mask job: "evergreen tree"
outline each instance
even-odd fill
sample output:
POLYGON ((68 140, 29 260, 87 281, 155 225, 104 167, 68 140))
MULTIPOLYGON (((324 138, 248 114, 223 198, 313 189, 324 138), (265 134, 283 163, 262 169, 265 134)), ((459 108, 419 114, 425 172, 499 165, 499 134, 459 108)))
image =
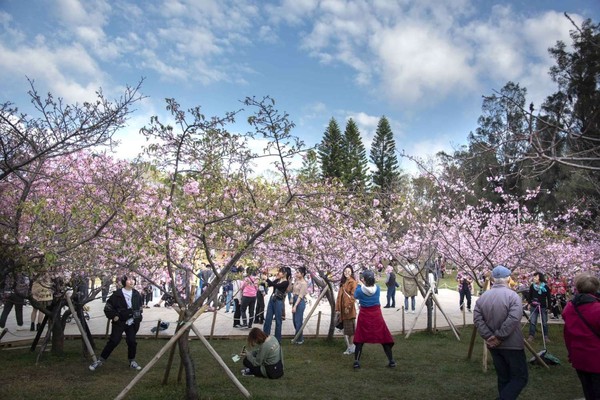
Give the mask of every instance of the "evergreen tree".
POLYGON ((378 123, 374 140, 371 147, 370 158, 374 164, 376 169, 372 176, 372 181, 375 188, 381 192, 391 192, 399 188, 400 173, 397 158, 395 152, 395 143, 392 130, 386 117, 382 116, 378 123))
POLYGON ((321 172, 322 178, 327 180, 336 178, 341 180, 343 173, 343 166, 345 162, 344 152, 343 137, 336 120, 332 117, 329 122, 327 129, 325 130, 323 139, 318 148, 318 152, 321 163, 321 172))
POLYGON ((354 190, 361 190, 367 187, 367 180, 368 162, 366 156, 366 151, 361 138, 360 132, 355 122, 350 118, 347 123, 343 139, 343 146, 345 162, 343 166, 343 174, 342 179, 347 188, 354 190))
POLYGON ((309 149, 303 158, 302 165, 299 172, 299 179, 305 182, 317 182, 320 177, 318 158, 317 152, 313 149, 309 149))

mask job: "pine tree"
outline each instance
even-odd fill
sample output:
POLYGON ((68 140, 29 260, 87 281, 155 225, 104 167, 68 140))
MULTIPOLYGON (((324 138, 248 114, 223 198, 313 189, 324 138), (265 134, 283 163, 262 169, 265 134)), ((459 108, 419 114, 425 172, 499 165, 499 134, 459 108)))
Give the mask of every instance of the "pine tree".
POLYGON ((342 176, 343 166, 345 162, 344 158, 343 139, 342 134, 335 119, 332 117, 324 134, 323 139, 319 146, 318 151, 321 164, 321 168, 322 178, 327 180, 336 178, 341 180, 342 176))
POLYGON ((371 147, 370 156, 371 161, 375 164, 375 170, 372 176, 372 181, 375 188, 381 192, 391 192, 398 188, 400 173, 397 158, 395 152, 395 143, 392 130, 386 117, 382 116, 378 123, 374 140, 371 147))
POLYGON ((367 187, 367 180, 368 162, 366 156, 366 151, 361 138, 360 132, 355 122, 350 118, 347 123, 343 139, 343 146, 345 161, 343 168, 343 174, 342 179, 347 188, 354 190, 361 190, 367 187))
POLYGON ((300 180, 307 182, 315 182, 319 181, 320 175, 319 167, 318 158, 317 152, 313 149, 309 149, 303 158, 302 165, 298 175, 300 180))

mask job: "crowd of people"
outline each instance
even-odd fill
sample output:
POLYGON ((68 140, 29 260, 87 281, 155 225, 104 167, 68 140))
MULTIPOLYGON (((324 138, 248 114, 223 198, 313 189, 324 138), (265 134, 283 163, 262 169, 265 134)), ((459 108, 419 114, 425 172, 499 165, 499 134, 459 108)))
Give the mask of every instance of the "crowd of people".
MULTIPOLYGON (((570 282, 563 277, 550 278, 538 271, 530 275, 501 266, 497 267, 476 277, 465 268, 457 273, 456 280, 460 310, 472 311, 474 323, 491 353, 498 380, 498 394, 501 399, 515 399, 528 383, 528 367, 524 349, 526 341, 533 342, 539 331, 545 343, 549 343, 548 318, 564 318, 564 336, 569 358, 579 377, 587 400, 600 398, 600 283, 597 276, 583 273, 570 282), (530 321, 526 339, 520 327, 524 315, 530 321), (480 288, 478 301, 473 302, 477 284, 480 288)), ((247 346, 239 354, 243 359, 243 375, 276 379, 283 376, 284 365, 282 339, 282 328, 288 306, 294 328, 293 345, 302 345, 305 341, 302 329, 312 279, 306 268, 279 267, 276 272, 238 267, 222 280, 222 286, 207 298, 207 302, 213 309, 224 308, 226 313, 233 313, 233 328, 248 329, 247 346)), ((366 344, 381 344, 389 367, 397 366, 392 352, 394 340, 383 317, 382 308, 396 308, 396 291, 400 291, 404 298, 404 312, 414 313, 418 290, 433 284, 441 277, 441 269, 409 261, 405 266, 389 265, 380 269, 355 271, 352 265, 346 265, 336 286, 335 315, 336 324, 343 333, 346 347, 342 354, 354 356, 353 368, 360 369, 362 356, 366 344), (386 288, 385 307, 380 304, 380 288, 376 283, 378 276, 386 288)), ((101 295, 105 313, 112 326, 110 337, 99 357, 88 368, 93 371, 103 365, 125 335, 129 367, 138 370, 142 369, 136 360, 136 337, 145 308, 158 299, 154 307, 169 305, 169 287, 162 281, 157 298, 156 287, 146 280, 136 288, 134 277, 123 276, 113 285, 114 280, 103 276, 101 280, 101 295)), ((30 331, 39 330, 43 314, 37 309, 46 307, 53 301, 52 282, 44 276, 31 283, 23 275, 15 274, 4 280, 2 294, 3 308, 0 318, 0 331, 5 325, 9 314, 14 308, 18 329, 24 329, 23 307, 30 300, 34 306, 30 320, 30 331)), ((215 274, 207 268, 198 273, 198 286, 186 294, 192 299, 198 298, 214 280, 215 274)))

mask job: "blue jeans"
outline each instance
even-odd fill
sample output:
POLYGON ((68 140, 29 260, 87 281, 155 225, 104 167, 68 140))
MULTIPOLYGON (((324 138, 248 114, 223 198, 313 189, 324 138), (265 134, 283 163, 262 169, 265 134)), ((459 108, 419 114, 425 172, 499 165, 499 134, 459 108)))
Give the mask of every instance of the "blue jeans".
POLYGON ((529 335, 534 337, 536 333, 536 327, 538 319, 539 314, 541 309, 541 314, 543 333, 544 336, 548 336, 548 327, 547 322, 548 316, 546 308, 535 307, 531 312, 530 316, 530 320, 529 335))
POLYGON ((266 335, 270 335, 273 316, 275 316, 275 336, 281 344, 282 320, 283 300, 276 300, 274 296, 271 296, 270 300, 269 300, 266 312, 265 321, 263 326, 263 330, 266 335))
POLYGON ((517 399, 523 388, 527 385, 528 379, 528 366, 524 350, 490 349, 497 375, 498 395, 500 400, 512 400, 517 399))
POLYGON ((233 294, 233 290, 228 290, 226 293, 226 312, 229 312, 231 305, 234 309, 235 307, 232 303, 233 294))
MULTIPOLYGON (((415 311, 416 305, 416 296, 412 296, 410 297, 411 301, 412 310, 415 311)), ((404 298, 405 310, 409 311, 408 310, 409 308, 408 297, 406 297, 404 298)))
MULTIPOLYGON (((306 305, 304 298, 297 304, 296 311, 293 315, 293 322, 295 330, 296 336, 300 332, 296 339, 297 342, 303 342, 303 334, 300 330, 304 321, 303 322, 303 317, 306 305)), ((294 294, 293 299, 295 305, 298 296, 294 294)))
POLYGON ((386 306, 391 307, 395 307, 395 296, 396 290, 395 286, 393 287, 388 287, 387 290, 387 299, 386 306))

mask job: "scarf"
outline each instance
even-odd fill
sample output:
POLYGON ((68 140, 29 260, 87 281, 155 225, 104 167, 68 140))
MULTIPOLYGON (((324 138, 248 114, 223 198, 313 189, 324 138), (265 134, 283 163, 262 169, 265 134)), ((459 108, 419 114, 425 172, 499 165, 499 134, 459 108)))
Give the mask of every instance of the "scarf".
POLYGON ((543 293, 547 292, 547 287, 545 283, 543 282, 539 284, 533 284, 533 287, 536 292, 541 295, 543 293))

